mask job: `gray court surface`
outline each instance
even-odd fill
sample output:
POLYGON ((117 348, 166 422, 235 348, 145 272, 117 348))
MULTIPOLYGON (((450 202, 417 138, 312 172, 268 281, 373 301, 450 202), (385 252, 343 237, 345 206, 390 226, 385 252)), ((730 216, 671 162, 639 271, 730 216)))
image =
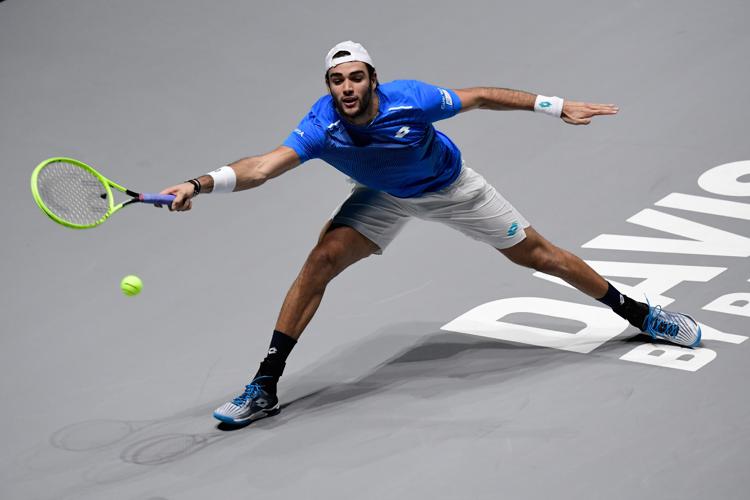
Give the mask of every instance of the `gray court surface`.
POLYGON ((749 498, 750 407, 747 390, 750 282, 750 169, 747 136, 750 6, 744 1, 346 2, 8 0, 0 4, 0 151, 2 155, 2 332, 0 336, 0 497, 4 499, 96 499, 161 500, 221 498, 654 499, 749 498), (263 357, 281 301, 326 219, 350 189, 341 173, 315 160, 251 192, 200 196, 189 214, 133 206, 95 230, 75 231, 55 225, 35 207, 28 178, 35 164, 48 156, 73 156, 135 190, 157 190, 237 159, 270 150, 280 143, 324 91, 323 56, 332 45, 347 38, 365 43, 375 60, 381 81, 410 77, 449 87, 498 86, 621 106, 620 114, 578 128, 534 113, 475 111, 437 124, 460 146, 467 163, 493 183, 548 239, 596 264, 637 298, 659 294, 670 308, 691 313, 705 326, 703 347, 694 351, 653 344, 577 291, 513 265, 496 252, 442 226, 412 220, 388 250, 349 269, 330 285, 320 311, 295 348, 280 386, 282 414, 235 431, 218 427, 210 412, 240 391, 263 357), (120 294, 118 280, 131 272, 144 279, 144 292, 133 299, 120 294))

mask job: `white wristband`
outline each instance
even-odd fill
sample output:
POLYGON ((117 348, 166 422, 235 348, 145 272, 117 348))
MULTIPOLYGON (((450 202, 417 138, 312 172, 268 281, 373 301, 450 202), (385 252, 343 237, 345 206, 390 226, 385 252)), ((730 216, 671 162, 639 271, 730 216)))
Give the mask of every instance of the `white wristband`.
POLYGON ((214 184, 211 192, 216 193, 232 193, 236 185, 236 175, 233 168, 228 166, 224 166, 207 174, 212 177, 214 184))
POLYGON ((549 97, 541 95, 537 95, 534 106, 534 111, 560 118, 562 112, 564 100, 555 96, 549 97))

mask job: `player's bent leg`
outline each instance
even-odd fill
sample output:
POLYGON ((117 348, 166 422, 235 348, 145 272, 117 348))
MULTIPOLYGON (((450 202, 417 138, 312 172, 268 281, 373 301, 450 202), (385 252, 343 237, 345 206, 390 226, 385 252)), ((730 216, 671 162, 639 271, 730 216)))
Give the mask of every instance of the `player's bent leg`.
POLYGON ((379 255, 403 228, 410 216, 399 200, 387 194, 356 185, 349 196, 332 214, 332 219, 325 224, 317 242, 287 294, 281 309, 266 356, 262 361, 251 383, 246 386, 244 393, 215 411, 214 416, 223 422, 240 424, 273 414, 278 413, 277 384, 283 373, 287 359, 296 344, 297 340, 319 307, 324 292, 328 283, 348 266, 374 253, 379 255))
POLYGON ((317 310, 326 287, 331 280, 349 266, 379 250, 378 246, 353 228, 339 224, 332 224, 328 222, 317 244, 310 253, 299 274, 287 294, 277 320, 276 329, 295 339, 299 337, 317 310))
POLYGON ((380 250, 378 246, 352 228, 341 224, 334 224, 329 221, 323 228, 317 244, 310 253, 297 278, 292 285, 282 306, 267 356, 255 377, 240 395, 216 409, 213 414, 215 418, 225 423, 235 425, 244 425, 256 420, 279 413, 280 409, 276 388, 277 382, 283 371, 286 358, 304 329, 312 318, 320 303, 327 284, 348 266, 380 250))
POLYGON ((695 347, 701 342, 701 328, 693 318, 683 313, 666 311, 659 306, 653 306, 636 301, 620 293, 613 286, 581 259, 573 254, 550 243, 531 227, 525 228, 526 238, 512 247, 498 250, 513 262, 560 278, 581 291, 607 305, 616 313, 628 321, 634 326, 652 337, 666 340, 682 346, 695 347))

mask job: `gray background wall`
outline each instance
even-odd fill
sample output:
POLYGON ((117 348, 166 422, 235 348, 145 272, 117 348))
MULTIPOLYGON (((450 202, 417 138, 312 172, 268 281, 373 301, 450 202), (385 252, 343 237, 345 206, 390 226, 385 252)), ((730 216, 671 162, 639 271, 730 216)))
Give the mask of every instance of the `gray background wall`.
MULTIPOLYGON (((323 306, 290 359, 280 396, 287 405, 281 415, 231 433, 216 427, 210 411, 242 388, 262 357, 282 299, 327 217, 349 191, 342 175, 319 161, 310 162, 257 190, 229 196, 200 196, 192 213, 175 214, 144 207, 130 208, 96 230, 74 231, 53 224, 35 207, 27 184, 32 168, 47 156, 77 157, 131 188, 153 191, 279 144, 323 91, 323 55, 337 41, 351 38, 365 44, 374 57, 381 80, 415 78, 450 87, 490 85, 620 105, 620 115, 577 128, 530 113, 473 112, 438 124, 462 149, 467 162, 494 184, 550 240, 587 258, 723 266, 729 270, 708 284, 676 286, 674 305, 727 332, 746 334, 747 318, 700 310, 723 292, 748 291, 748 260, 580 249, 581 245, 600 233, 634 234, 626 219, 672 191, 700 194, 696 177, 715 165, 749 158, 744 97, 748 87, 749 10, 746 2, 623 1, 529 2, 334 2, 9 0, 0 4, 0 112, 2 269, 0 359, 2 401, 0 491, 4 498, 75 498, 172 499, 262 495, 267 498, 498 498, 745 498, 748 428, 746 345, 711 344, 720 359, 694 374, 618 361, 618 357, 645 340, 632 332, 585 356, 440 331, 440 326, 472 307, 497 298, 536 295, 591 304, 584 296, 534 278, 493 251, 443 227, 413 221, 387 252, 347 271, 329 288, 323 306), (140 274, 146 287, 138 298, 123 297, 117 286, 122 275, 140 274)), ((692 214, 690 218, 747 236, 747 222, 692 214)))

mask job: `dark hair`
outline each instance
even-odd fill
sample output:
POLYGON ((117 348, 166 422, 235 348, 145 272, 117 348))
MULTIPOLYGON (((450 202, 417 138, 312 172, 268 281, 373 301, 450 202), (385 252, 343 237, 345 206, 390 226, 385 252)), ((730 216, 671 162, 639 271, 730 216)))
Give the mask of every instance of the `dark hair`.
MULTIPOLYGON (((368 63, 364 63, 367 69, 369 79, 372 80, 375 73, 375 68, 368 63)), ((332 58, 333 59, 340 57, 351 55, 350 51, 337 51, 332 58)), ((325 75, 325 79, 327 86, 329 83, 329 70, 327 70, 325 75)))

